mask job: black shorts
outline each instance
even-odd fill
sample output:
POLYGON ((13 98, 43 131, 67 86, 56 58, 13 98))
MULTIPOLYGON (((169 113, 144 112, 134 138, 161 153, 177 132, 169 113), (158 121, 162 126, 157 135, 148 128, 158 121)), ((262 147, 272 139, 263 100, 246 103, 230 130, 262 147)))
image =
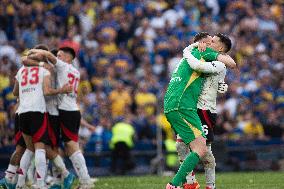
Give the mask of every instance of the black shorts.
POLYGON ((19 116, 16 112, 14 120, 15 122, 15 129, 14 127, 15 135, 15 145, 19 145, 23 147, 24 148, 26 148, 26 145, 24 139, 22 135, 22 131, 20 129, 20 123, 19 116))
POLYGON ((57 147, 59 143, 60 137, 60 127, 59 116, 52 115, 48 114, 48 134, 51 144, 52 147, 57 147))
POLYGON ((71 111, 59 110, 60 127, 61 131, 61 135, 63 142, 73 141, 78 142, 78 134, 80 125, 81 117, 80 111, 71 111))
POLYGON ((207 138, 207 143, 212 143, 214 140, 214 128, 216 124, 217 113, 212 113, 208 110, 204 110, 198 109, 198 114, 200 119, 202 123, 202 127, 203 131, 205 134, 207 138))
POLYGON ((42 142, 45 144, 49 144, 50 143, 49 141, 47 129, 48 127, 48 122, 47 113, 35 112, 27 112, 19 115, 20 121, 20 129, 23 133, 27 135, 32 136, 32 139, 33 143, 42 142))

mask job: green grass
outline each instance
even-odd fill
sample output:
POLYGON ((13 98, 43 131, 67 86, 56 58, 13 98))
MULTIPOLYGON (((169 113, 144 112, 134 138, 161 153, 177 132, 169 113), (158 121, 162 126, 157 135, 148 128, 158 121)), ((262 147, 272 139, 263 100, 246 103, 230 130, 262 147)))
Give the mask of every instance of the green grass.
MULTIPOLYGON (((217 173, 217 182, 216 187, 219 189, 284 189, 284 172, 251 172, 249 173, 217 173)), ((99 181, 95 183, 95 189, 165 189, 166 183, 170 181, 171 177, 147 176, 136 176, 134 177, 127 176, 123 177, 99 177, 99 181)), ((205 189, 205 181, 204 174, 197 174, 197 178, 201 186, 201 189, 205 189)))

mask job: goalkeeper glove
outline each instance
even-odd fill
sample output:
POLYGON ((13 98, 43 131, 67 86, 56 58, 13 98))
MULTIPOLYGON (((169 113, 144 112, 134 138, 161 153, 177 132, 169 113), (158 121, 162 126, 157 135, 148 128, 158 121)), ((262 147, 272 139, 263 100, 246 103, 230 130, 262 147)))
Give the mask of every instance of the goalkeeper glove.
POLYGON ((223 81, 219 81, 218 84, 218 91, 217 89, 218 93, 226 93, 228 88, 228 85, 223 81))

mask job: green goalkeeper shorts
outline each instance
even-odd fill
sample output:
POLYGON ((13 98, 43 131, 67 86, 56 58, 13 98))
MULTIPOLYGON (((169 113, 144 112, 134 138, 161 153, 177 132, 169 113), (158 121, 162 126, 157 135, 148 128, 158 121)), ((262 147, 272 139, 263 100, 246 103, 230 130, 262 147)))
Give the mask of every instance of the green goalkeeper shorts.
POLYGON ((204 133, 202 130, 202 124, 200 119, 197 113, 197 111, 191 110, 176 110, 178 111, 173 111, 166 113, 166 116, 168 121, 171 125, 172 129, 175 131, 175 134, 178 134, 182 139, 184 143, 188 145, 191 142, 198 137, 202 135, 205 139, 206 138, 204 133))

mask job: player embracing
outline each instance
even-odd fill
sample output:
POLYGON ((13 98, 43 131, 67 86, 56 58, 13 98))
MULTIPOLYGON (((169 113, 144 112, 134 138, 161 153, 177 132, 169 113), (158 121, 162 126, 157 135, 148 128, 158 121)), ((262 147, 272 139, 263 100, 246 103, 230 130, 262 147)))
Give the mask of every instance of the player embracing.
MULTIPOLYGON (((56 73, 57 77, 57 86, 61 87, 67 82, 74 87, 72 93, 68 94, 59 95, 58 100, 58 104, 60 125, 61 133, 66 153, 71 161, 76 172, 79 178, 80 184, 81 189, 88 189, 92 187, 89 174, 86 165, 85 159, 82 153, 79 148, 78 137, 78 133, 80 125, 81 116, 77 102, 77 91, 80 80, 80 74, 78 70, 72 65, 73 60, 76 55, 74 49, 67 47, 61 47, 57 53, 57 57, 50 52, 42 50, 33 49, 29 51, 29 58, 37 60, 42 60, 46 59, 55 66, 56 73)), ((32 65, 38 65, 37 63, 32 65)))
MULTIPOLYGON (((46 162, 46 154, 45 145, 49 143, 48 135, 47 131, 48 123, 46 111, 46 107, 44 95, 55 95, 61 93, 69 93, 69 88, 67 84, 58 89, 52 89, 45 87, 44 82, 45 84, 50 74, 46 69, 42 67, 34 66, 30 67, 22 66, 18 71, 16 77, 16 81, 14 89, 14 94, 19 96, 20 101, 19 106, 18 113, 19 111, 20 128, 23 133, 23 135, 27 148, 24 153, 21 159, 20 163, 20 167, 18 171, 18 180, 16 188, 25 188, 25 180, 28 168, 34 155, 35 160, 36 178, 36 183, 35 188, 46 188, 45 184, 46 162)), ((41 48, 48 50, 46 46, 41 48)))
MULTIPOLYGON (((179 135, 186 145, 190 147, 191 151, 185 158, 178 171, 170 183, 167 184, 166 189, 180 189, 183 184, 185 183, 187 174, 193 170, 198 163, 200 159, 204 157, 207 153, 207 149, 205 135, 202 129, 202 124, 197 112, 197 104, 199 95, 200 95, 205 77, 204 73, 219 73, 218 67, 214 66, 214 64, 218 64, 222 62, 216 61, 212 63, 203 61, 207 61, 221 60, 225 62, 234 62, 229 56, 220 54, 218 48, 219 43, 217 44, 211 44, 211 48, 206 48, 204 52, 199 51, 197 48, 193 48, 196 44, 192 45, 192 50, 185 53, 183 58, 178 65, 171 78, 164 100, 164 111, 167 118, 176 134, 179 135)), ((225 44, 220 42, 221 49, 225 49, 225 44)))
MULTIPOLYGON (((56 94, 51 96, 45 96, 48 119, 48 133, 50 140, 50 145, 46 146, 48 160, 49 158, 52 162, 52 166, 53 184, 49 189, 56 189, 61 188, 61 182, 63 179, 63 188, 70 189, 75 179, 75 176, 67 170, 62 158, 59 154, 59 146, 61 141, 60 138, 60 122, 59 117, 58 104, 57 100, 58 96, 56 94)), ((48 88, 56 88, 56 80, 57 74, 56 76, 54 65, 50 64, 44 64, 44 67, 50 72, 50 76, 44 85, 48 88)), ((54 49, 51 52, 56 55, 58 51, 54 49)), ((72 86, 71 92, 74 90, 72 86)))
MULTIPOLYGON (((215 74, 209 74, 206 78, 203 86, 202 91, 198 99, 197 111, 202 123, 202 128, 207 139, 206 142, 208 151, 206 155, 200 160, 204 166, 206 179, 206 189, 215 189, 215 167, 216 165, 214 156, 211 149, 211 144, 214 140, 214 136, 213 129, 216 123, 216 115, 217 117, 216 104, 217 92, 221 93, 225 93, 227 89, 227 84, 224 83, 226 72, 226 67, 232 68, 236 68, 236 63, 225 64, 219 62, 218 64, 213 65, 218 68, 219 72, 215 74)), ((211 40, 211 36, 206 32, 203 32, 196 35, 194 39, 194 42, 202 43, 210 46, 213 39, 215 47, 219 51, 223 53, 227 53, 231 47, 231 43, 230 39, 226 36, 222 34, 218 33, 211 40), (221 43, 225 44, 223 49, 222 47, 221 43)), ((189 153, 189 149, 179 136, 177 138, 177 149, 181 162, 185 159, 187 154, 189 153)), ((186 180, 186 184, 184 184, 184 189, 197 189, 201 187, 196 180, 193 171, 187 175, 186 180)), ((185 51, 190 51, 190 48, 184 49, 184 53, 188 53, 185 51)))

